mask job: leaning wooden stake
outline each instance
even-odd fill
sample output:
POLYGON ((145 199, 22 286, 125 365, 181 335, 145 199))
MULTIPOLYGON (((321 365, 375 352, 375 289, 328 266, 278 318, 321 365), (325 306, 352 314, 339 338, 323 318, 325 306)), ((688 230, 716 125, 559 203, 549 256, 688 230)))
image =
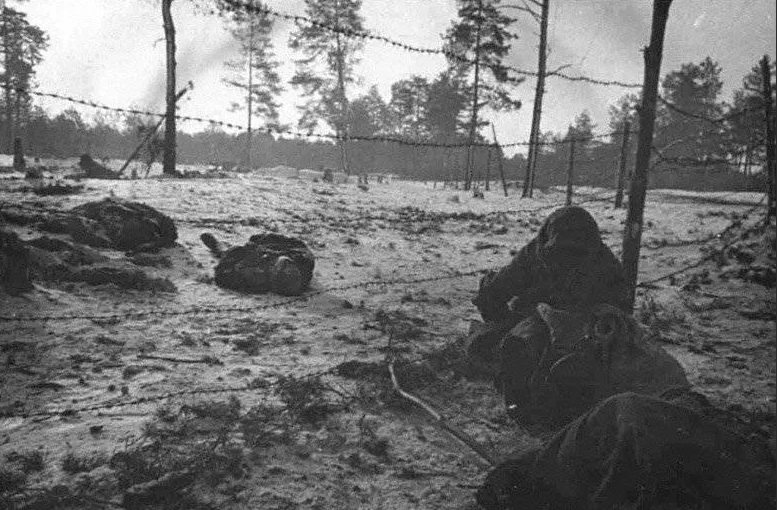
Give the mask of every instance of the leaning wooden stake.
MULTIPOLYGON (((142 148, 152 139, 166 119, 164 115, 158 122, 146 135, 127 159, 118 172, 117 175, 122 175, 128 166, 137 156, 142 148)), ((183 97, 184 94, 193 87, 193 83, 189 81, 186 87, 178 92, 175 98, 176 102, 183 97)))
POLYGON ((630 131, 630 123, 626 120, 624 123, 618 174, 617 183, 617 187, 614 206, 616 208, 621 208, 623 204, 623 190, 625 178, 625 174, 628 156, 628 147, 630 131))
POLYGON ((576 139, 573 136, 570 140, 570 149, 568 165, 566 177, 566 206, 572 206, 573 186, 574 158, 574 156, 576 139))
POLYGON ((671 0, 654 0, 650 45, 644 51, 645 68, 644 72, 642 101, 640 109, 640 125, 635 170, 630 184, 627 219, 624 230, 622 260, 626 281, 629 287, 629 304, 633 308, 635 297, 645 200, 656 113, 656 103, 665 32, 671 0))

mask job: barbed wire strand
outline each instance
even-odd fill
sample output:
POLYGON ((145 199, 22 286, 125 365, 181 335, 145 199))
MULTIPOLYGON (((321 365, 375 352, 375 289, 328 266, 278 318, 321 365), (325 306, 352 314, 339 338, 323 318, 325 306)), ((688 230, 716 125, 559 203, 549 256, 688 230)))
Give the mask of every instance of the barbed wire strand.
MULTIPOLYGON (((71 416, 78 413, 87 412, 95 412, 120 407, 158 402, 178 397, 220 394, 224 393, 257 391, 278 385, 281 380, 269 381, 263 378, 260 384, 254 382, 235 387, 207 388, 200 388, 189 390, 183 390, 156 395, 143 396, 131 400, 108 402, 79 407, 71 407, 56 410, 18 413, 12 416, 25 419, 46 418, 61 416, 71 416)), ((713 252, 692 263, 657 278, 641 282, 637 286, 641 288, 651 287, 656 283, 673 277, 698 267, 716 256, 718 252, 713 252)), ((407 280, 401 280, 402 283, 438 280, 444 278, 451 278, 482 273, 488 270, 478 270, 466 272, 458 272, 454 275, 445 275, 441 277, 430 277, 407 280)), ((313 378, 336 374, 339 365, 302 375, 301 378, 313 378)), ((759 222, 728 242, 721 248, 724 250, 761 227, 763 223, 759 222)), ((736 219, 716 236, 721 238, 741 224, 740 219, 736 219)), ((390 284, 390 282, 362 282, 364 283, 341 287, 341 289, 374 284, 383 285, 390 284)), ((746 216, 762 205, 764 198, 761 202, 742 215, 746 216)), ((311 296, 301 296, 298 301, 311 296)), ((321 293, 326 291, 317 291, 321 293)))
MULTIPOLYGON (((479 147, 495 148, 497 144, 490 142, 437 142, 421 140, 415 140, 385 135, 360 135, 348 134, 348 140, 390 143, 419 147, 452 148, 460 148, 472 146, 479 147)), ((18 88, 17 92, 60 100, 97 109, 130 115, 152 116, 161 118, 167 115, 163 113, 132 108, 110 106, 92 101, 56 93, 30 90, 18 88)), ((273 126, 251 128, 256 132, 263 132, 269 135, 289 135, 301 138, 320 138, 332 140, 342 140, 342 135, 323 133, 306 132, 273 126)), ((177 120, 205 123, 214 126, 218 126, 241 130, 247 130, 245 126, 239 124, 207 118, 184 115, 175 115, 177 120)), ((622 135, 623 131, 612 131, 606 133, 581 137, 574 137, 574 141, 582 143, 587 141, 622 135)), ((557 145, 562 145, 572 142, 572 137, 559 140, 540 141, 535 144, 544 146, 557 145)), ((532 145, 530 141, 517 141, 498 145, 503 148, 532 145)))
MULTIPOLYGON (((302 295, 272 302, 245 306, 197 306, 185 309, 155 309, 131 311, 109 314, 73 314, 51 315, 8 315, 0 316, 0 322, 35 322, 80 320, 107 321, 141 318, 151 316, 173 317, 191 315, 241 313, 278 308, 304 301, 311 298, 328 293, 354 290, 376 286, 391 286, 426 283, 479 275, 491 271, 495 268, 480 268, 467 271, 454 270, 446 274, 430 276, 373 280, 326 288, 316 289, 302 295)), ((577 202, 579 204, 597 201, 610 201, 613 197, 596 197, 577 202)), ((543 206, 542 209, 559 207, 556 203, 548 206, 543 206)), ((722 233, 726 233, 734 226, 730 225, 722 233)), ((701 244, 707 240, 698 240, 701 244)), ((761 205, 759 202, 753 209, 761 205)), ((659 280, 669 277, 663 276, 659 280)))
POLYGON ((766 106, 762 106, 750 108, 743 108, 740 110, 733 111, 719 117, 712 117, 698 113, 691 112, 678 106, 659 95, 658 98, 659 102, 668 107, 669 109, 688 117, 696 118, 702 120, 715 124, 719 124, 740 116, 753 112, 758 112, 764 110, 766 106))
MULTIPOLYGON (((264 14, 296 23, 305 23, 320 29, 352 38, 358 38, 378 41, 409 52, 432 55, 438 54, 455 61, 470 64, 477 63, 476 59, 472 59, 445 48, 425 48, 408 44, 391 38, 364 30, 357 31, 348 27, 332 26, 306 16, 284 13, 273 9, 266 5, 254 4, 240 0, 223 0, 234 8, 260 14, 264 14)), ((604 86, 617 86, 627 88, 642 88, 641 84, 624 82, 617 80, 608 80, 592 78, 585 76, 572 76, 559 71, 546 72, 544 76, 554 76, 571 82, 584 82, 604 86)), ((513 66, 498 64, 492 64, 480 61, 481 65, 497 70, 508 70, 522 76, 538 77, 539 73, 518 68, 513 66)), ((516 79, 507 79, 516 83, 516 79)))

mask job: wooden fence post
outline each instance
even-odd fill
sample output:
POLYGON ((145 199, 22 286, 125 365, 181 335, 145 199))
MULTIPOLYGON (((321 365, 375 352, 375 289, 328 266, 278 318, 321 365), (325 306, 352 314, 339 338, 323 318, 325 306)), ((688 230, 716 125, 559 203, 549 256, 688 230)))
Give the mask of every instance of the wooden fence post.
POLYGON ((654 0, 653 7, 650 43, 644 51, 644 59, 645 63, 642 92, 642 100, 639 112, 640 118, 636 164, 630 185, 627 220, 624 229, 622 259, 624 274, 629 290, 629 304, 632 309, 636 295, 636 289, 645 200, 656 115, 656 105, 665 31, 671 0, 654 0))
POLYGON ((485 190, 490 192, 490 174, 492 158, 492 150, 490 146, 487 149, 486 167, 485 178, 485 190))
POLYGON ((495 130, 493 123, 492 124, 492 132, 494 140, 494 145, 496 149, 497 153, 498 166, 501 179, 505 196, 508 197, 508 189, 507 184, 504 173, 503 160, 503 155, 501 147, 498 143, 495 130))
POLYGON ((625 120, 623 128, 620 159, 617 182, 617 187, 614 206, 616 208, 621 208, 623 204, 623 190, 625 178, 625 174, 628 156, 628 145, 630 133, 630 122, 625 120))
POLYGON ((574 159, 575 145, 576 141, 573 136, 570 140, 570 147, 569 160, 566 177, 566 206, 572 205, 573 185, 574 159))

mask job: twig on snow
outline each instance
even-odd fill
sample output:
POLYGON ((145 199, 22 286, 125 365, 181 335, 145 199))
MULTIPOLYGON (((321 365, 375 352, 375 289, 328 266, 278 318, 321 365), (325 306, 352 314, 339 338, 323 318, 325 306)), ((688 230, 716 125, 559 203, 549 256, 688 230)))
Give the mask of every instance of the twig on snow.
POLYGON ((396 376, 394 368, 394 358, 391 348, 392 338, 390 334, 388 354, 389 358, 388 368, 394 390, 404 398, 411 401, 428 413, 434 420, 436 425, 443 430, 447 432, 476 453, 491 466, 496 466, 499 462, 495 454, 490 452, 473 438, 455 426, 447 422, 443 416, 430 405, 418 397, 404 390, 400 385, 396 376))

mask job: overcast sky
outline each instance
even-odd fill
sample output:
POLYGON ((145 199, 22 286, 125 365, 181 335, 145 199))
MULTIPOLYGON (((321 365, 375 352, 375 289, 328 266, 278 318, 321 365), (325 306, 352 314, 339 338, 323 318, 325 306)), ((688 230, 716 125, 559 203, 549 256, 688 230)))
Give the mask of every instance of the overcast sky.
MULTIPOLYGON (((8 4, 28 13, 30 22, 42 28, 50 36, 50 46, 37 73, 38 89, 87 99, 110 105, 163 111, 165 47, 159 0, 30 0, 24 3, 8 0, 8 4)), ((652 0, 550 0, 549 69, 570 63, 566 73, 641 84, 643 68, 641 48, 648 43, 652 0)), ((673 0, 667 29, 662 74, 688 62, 699 62, 708 54, 721 65, 726 99, 740 85, 742 77, 766 53, 775 58, 775 0, 673 0)), ((182 104, 181 114, 245 124, 244 114, 228 112, 229 104, 239 96, 220 82, 226 75, 221 62, 236 57, 236 46, 216 16, 195 13, 189 0, 175 0, 172 8, 177 31, 178 87, 191 79, 196 87, 182 104)), ((455 0, 364 0, 362 10, 366 29, 420 47, 441 47, 440 35, 449 26, 456 13, 455 0)), ((590 112, 599 132, 607 131, 607 106, 629 90, 549 78, 541 130, 563 131, 584 108, 590 112)), ((363 80, 359 93, 376 83, 386 99, 392 82, 416 74, 432 78, 446 66, 442 55, 418 55, 378 42, 366 42, 358 72, 363 80)), ((525 106, 518 112, 493 116, 501 143, 528 139, 535 79, 529 78, 514 90, 525 106)), ((528 16, 522 16, 514 29, 520 34, 506 62, 522 69, 536 69, 538 28, 528 16)), ((286 47, 292 24, 281 20, 276 22, 276 51, 284 65, 282 73, 286 79, 293 73, 292 54, 286 47)), ((298 100, 290 86, 283 97, 282 122, 295 123, 298 100)), ((269 7, 291 14, 304 14, 303 0, 267 0, 269 7)), ((54 113, 71 105, 49 99, 38 103, 54 113)), ((187 131, 198 131, 205 126, 187 121, 179 127, 187 131)))

